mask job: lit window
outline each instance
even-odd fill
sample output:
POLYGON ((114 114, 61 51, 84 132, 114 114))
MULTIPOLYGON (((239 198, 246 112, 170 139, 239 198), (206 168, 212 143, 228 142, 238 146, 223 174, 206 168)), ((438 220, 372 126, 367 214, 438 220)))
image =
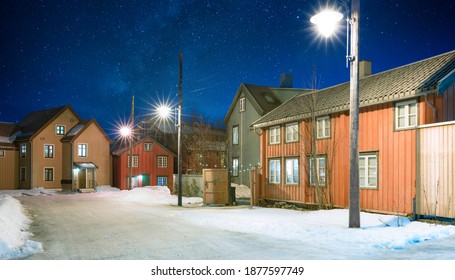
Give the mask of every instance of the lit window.
POLYGON ((235 126, 233 126, 232 131, 232 144, 234 145, 238 145, 239 143, 239 126, 237 125, 235 126))
POLYGON ((65 135, 65 126, 61 125, 56 125, 56 135, 65 135))
POLYGON ((286 142, 297 142, 298 140, 298 124, 296 123, 292 123, 290 124, 286 124, 286 142))
POLYGON ((168 160, 167 156, 158 156, 158 168, 167 168, 168 166, 168 160))
POLYGON ((325 186, 326 184, 326 160, 325 156, 321 156, 317 155, 319 156, 309 156, 309 165, 308 163, 309 171, 308 170, 309 177, 309 181, 311 186, 325 186), (316 171, 317 177, 314 176, 314 175, 316 171), (316 159, 316 165, 313 164, 316 159))
POLYGON ((269 144, 279 144, 281 141, 281 128, 280 126, 277 126, 269 128, 269 144))
POLYGON ((21 144, 20 155, 21 158, 25 158, 26 157, 26 153, 27 149, 26 144, 21 144))
POLYGON ((377 188, 378 186, 378 159, 377 154, 359 154, 359 184, 361 188, 377 188))
POLYGON ((298 159, 294 158, 290 159, 286 159, 286 184, 298 184, 299 182, 299 163, 298 159))
POLYGON ((54 145, 46 145, 48 144, 44 145, 44 154, 45 158, 53 158, 54 156, 54 145))
POLYGON ((316 123, 317 121, 317 139, 329 138, 330 136, 330 117, 326 116, 327 117, 323 117, 317 118, 316 123))
POLYGON ((395 123, 396 129, 404 129, 414 127, 417 125, 417 104, 415 100, 410 100, 412 101, 408 101, 397 103, 395 106, 395 123))
POLYGON ((78 144, 78 156, 81 157, 87 157, 87 144, 78 144))
POLYGON ((166 177, 158 177, 157 180, 158 178, 157 182, 158 180, 158 186, 167 186, 168 184, 168 178, 166 177))
POLYGON ((53 181, 54 179, 54 169, 52 168, 45 168, 44 171, 44 181, 53 181))
POLYGON ((239 159, 237 158, 233 158, 232 161, 232 176, 233 176, 237 177, 239 174, 239 159))
POLYGON ((270 159, 269 162, 269 183, 272 184, 280 184, 281 180, 281 161, 278 159, 270 159))

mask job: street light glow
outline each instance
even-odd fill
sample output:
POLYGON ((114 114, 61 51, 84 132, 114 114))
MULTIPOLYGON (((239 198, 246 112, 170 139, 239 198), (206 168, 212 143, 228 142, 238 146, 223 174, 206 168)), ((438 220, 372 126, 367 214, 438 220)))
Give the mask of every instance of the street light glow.
POLYGON ((131 128, 127 126, 122 126, 120 129, 120 135, 124 137, 129 137, 131 134, 131 128))
POLYGON ((323 10, 323 11, 319 13, 312 17, 311 16, 310 22, 316 25, 317 28, 320 33, 326 38, 330 37, 336 30, 337 28, 337 23, 343 18, 343 14, 339 12, 332 10, 323 10))
POLYGON ((157 109, 158 116, 163 119, 167 119, 170 116, 171 112, 171 108, 167 105, 160 105, 157 109))

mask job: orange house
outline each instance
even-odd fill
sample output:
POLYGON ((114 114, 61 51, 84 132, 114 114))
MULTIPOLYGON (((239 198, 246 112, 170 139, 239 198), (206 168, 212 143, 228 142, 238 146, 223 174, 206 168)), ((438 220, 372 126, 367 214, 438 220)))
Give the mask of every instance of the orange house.
POLYGON ((168 186, 172 192, 174 163, 175 154, 157 142, 152 137, 148 136, 137 140, 136 138, 131 146, 124 142, 119 142, 111 148, 111 152, 113 155, 113 161, 114 187, 124 190, 129 188, 129 179, 131 171, 132 184, 132 188, 136 187, 153 186, 168 186), (132 164, 130 168, 130 153, 132 160, 132 164))
MULTIPOLYGON (((413 214, 413 200, 416 196, 418 127, 427 124, 455 120, 455 50, 431 58, 373 75, 367 72, 360 80, 359 147, 360 203, 362 210, 390 213, 413 214)), ((349 82, 328 88, 298 95, 253 123, 251 128, 260 134, 260 146, 261 180, 256 199, 284 201, 302 204, 317 204, 321 202, 337 207, 349 207, 349 82)))

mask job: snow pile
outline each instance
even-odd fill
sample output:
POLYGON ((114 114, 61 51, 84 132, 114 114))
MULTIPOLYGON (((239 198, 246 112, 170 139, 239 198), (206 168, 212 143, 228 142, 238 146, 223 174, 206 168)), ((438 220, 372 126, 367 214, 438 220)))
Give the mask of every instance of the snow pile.
POLYGON ((104 186, 100 186, 96 187, 96 192, 116 192, 121 191, 120 189, 113 187, 112 187, 108 185, 102 185, 104 186))
POLYGON ((15 199, 8 195, 0 195, 0 259, 9 259, 16 258, 14 259, 25 257, 31 254, 42 251, 42 244, 27 239, 32 235, 27 231, 30 221, 23 213, 21 204, 15 199))
POLYGON ((0 193, 2 194, 6 194, 13 197, 21 196, 25 195, 28 196, 47 195, 51 195, 56 194, 57 190, 53 189, 49 190, 50 189, 45 189, 41 187, 37 187, 39 188, 34 188, 25 190, 25 189, 6 190, 2 190, 0 193))
MULTIPOLYGON (((169 188, 165 186, 145 186, 147 187, 135 188, 127 192, 123 197, 122 195, 122 200, 132 202, 144 204, 149 205, 177 205, 177 196, 171 194, 169 188)), ((203 201, 202 198, 196 197, 192 197, 188 198, 183 196, 182 203, 187 205, 194 204, 202 204, 203 201)))
POLYGON ((236 198, 250 198, 251 192, 250 194, 250 189, 248 186, 244 185, 240 185, 232 183, 231 186, 234 187, 235 187, 235 194, 236 198))
POLYGON ((345 209, 312 211, 297 211, 281 209, 259 208, 251 209, 235 209, 227 211, 219 211, 215 212, 199 211, 183 212, 179 213, 184 219, 196 224, 237 232, 264 235, 279 239, 294 240, 316 244, 320 243, 331 244, 337 248, 345 246, 342 251, 349 252, 350 248, 360 248, 365 251, 377 249, 385 249, 400 250, 411 244, 434 239, 443 238, 455 234, 455 226, 437 225, 419 222, 412 222, 406 218, 361 212, 361 229, 348 229, 349 211, 345 209))

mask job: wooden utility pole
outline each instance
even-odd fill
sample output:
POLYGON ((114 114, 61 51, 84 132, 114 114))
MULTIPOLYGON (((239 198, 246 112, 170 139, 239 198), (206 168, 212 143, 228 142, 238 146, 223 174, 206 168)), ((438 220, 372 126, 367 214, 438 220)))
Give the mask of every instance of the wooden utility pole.
POLYGON ((182 66, 183 54, 184 53, 180 52, 179 59, 180 63, 179 64, 179 91, 178 95, 179 99, 178 108, 178 206, 182 206, 182 151, 182 98, 182 66))
POLYGON ((129 123, 130 128, 129 143, 129 160, 128 158, 129 166, 129 172, 128 185, 128 189, 132 189, 132 167, 133 163, 132 152, 132 148, 134 133, 134 95, 132 95, 131 112, 129 123))

